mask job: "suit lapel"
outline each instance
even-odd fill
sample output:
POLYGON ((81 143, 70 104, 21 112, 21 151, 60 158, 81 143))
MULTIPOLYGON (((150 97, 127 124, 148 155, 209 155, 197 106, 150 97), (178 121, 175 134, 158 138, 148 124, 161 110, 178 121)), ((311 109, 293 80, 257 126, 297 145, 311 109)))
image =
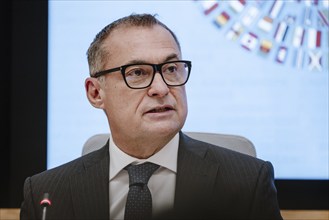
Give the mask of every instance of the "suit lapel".
POLYGON ((83 169, 75 175, 71 176, 71 186, 73 209, 76 219, 109 219, 109 189, 108 185, 109 171, 109 165, 108 142, 103 148, 95 152, 91 153, 83 158, 83 169))
POLYGON ((193 207, 198 207, 207 203, 211 197, 213 191, 214 185, 218 170, 218 165, 213 163, 206 159, 207 151, 208 149, 206 147, 202 147, 190 138, 180 132, 180 141, 178 155, 177 180, 176 181, 175 204, 175 210, 178 210, 192 206, 193 207), (195 201, 192 205, 191 201, 195 201))

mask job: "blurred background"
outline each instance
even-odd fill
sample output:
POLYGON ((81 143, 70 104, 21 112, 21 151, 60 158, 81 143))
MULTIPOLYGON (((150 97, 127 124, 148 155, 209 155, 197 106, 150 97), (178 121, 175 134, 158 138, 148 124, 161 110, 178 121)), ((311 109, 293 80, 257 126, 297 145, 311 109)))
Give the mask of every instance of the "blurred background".
POLYGON ((328 15, 328 2, 297 1, 109 1, 49 1, 48 70, 48 168, 60 165, 81 155, 81 147, 87 138, 97 133, 109 132, 107 121, 103 111, 93 108, 86 99, 84 88, 84 80, 89 74, 86 56, 86 52, 95 35, 110 22, 132 13, 145 13, 158 14, 158 18, 173 29, 181 43, 183 59, 192 60, 192 72, 187 87, 189 113, 184 130, 235 134, 244 136, 250 139, 256 147, 258 157, 272 162, 275 168, 276 178, 287 179, 328 179, 328 20, 321 15, 328 15))

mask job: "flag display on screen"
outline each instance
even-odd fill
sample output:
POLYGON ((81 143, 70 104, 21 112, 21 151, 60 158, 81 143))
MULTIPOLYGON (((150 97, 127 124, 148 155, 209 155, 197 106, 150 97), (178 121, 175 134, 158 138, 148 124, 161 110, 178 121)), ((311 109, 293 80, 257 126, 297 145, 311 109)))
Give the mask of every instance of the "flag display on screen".
POLYGON ((202 6, 206 19, 212 20, 216 25, 219 31, 225 35, 227 39, 235 42, 239 42, 242 47, 248 51, 262 56, 266 55, 267 59, 272 59, 275 63, 287 65, 300 69, 305 69, 311 71, 323 72, 324 68, 328 68, 329 56, 328 58, 329 24, 328 19, 329 1, 284 1, 278 0, 272 1, 250 0, 242 0, 222 1, 219 0, 215 1, 194 1, 202 6))

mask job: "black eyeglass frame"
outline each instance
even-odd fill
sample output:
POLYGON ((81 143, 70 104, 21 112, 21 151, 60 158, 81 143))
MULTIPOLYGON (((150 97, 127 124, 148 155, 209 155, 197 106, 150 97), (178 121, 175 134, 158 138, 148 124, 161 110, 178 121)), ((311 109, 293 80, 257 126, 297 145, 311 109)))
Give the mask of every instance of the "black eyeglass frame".
POLYGON ((97 72, 93 75, 90 77, 97 78, 105 74, 112 73, 118 71, 120 71, 123 78, 127 86, 132 89, 143 89, 149 87, 152 83, 157 72, 160 74, 163 80, 167 86, 175 87, 185 85, 187 82, 189 78, 192 66, 192 62, 187 60, 176 60, 174 61, 170 61, 159 64, 141 63, 137 63, 125 65, 118 67, 105 70, 97 72), (135 88, 136 87, 131 87, 128 83, 125 76, 125 71, 127 67, 134 66, 135 65, 149 65, 153 67, 153 74, 152 78, 150 82, 147 86, 135 88), (184 63, 186 64, 188 68, 188 72, 186 80, 182 83, 177 85, 171 85, 167 83, 162 73, 162 66, 168 64, 172 63, 176 63, 179 62, 184 63))

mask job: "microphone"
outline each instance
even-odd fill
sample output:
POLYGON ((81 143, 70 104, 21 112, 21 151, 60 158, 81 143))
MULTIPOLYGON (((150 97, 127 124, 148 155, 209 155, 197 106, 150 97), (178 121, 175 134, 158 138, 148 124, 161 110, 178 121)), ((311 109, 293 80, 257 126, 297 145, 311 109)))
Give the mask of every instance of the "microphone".
POLYGON ((40 203, 41 206, 43 207, 42 220, 46 220, 46 213, 47 207, 51 205, 51 201, 49 199, 49 193, 44 193, 43 198, 40 203))

